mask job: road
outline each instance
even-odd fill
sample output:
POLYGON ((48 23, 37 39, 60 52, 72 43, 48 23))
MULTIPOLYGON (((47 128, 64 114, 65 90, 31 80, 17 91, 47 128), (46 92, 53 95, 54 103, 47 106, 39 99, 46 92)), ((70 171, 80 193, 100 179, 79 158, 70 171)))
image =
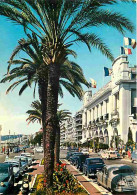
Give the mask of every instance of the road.
MULTIPOLYGON (((15 195, 19 194, 19 193, 21 189, 22 184, 23 176, 19 178, 19 180, 14 183, 14 188, 12 192, 10 193, 7 194, 9 195, 15 195)), ((6 154, 0 154, 0 163, 4 162, 6 158, 6 154)), ((42 159, 43 155, 42 153, 36 153, 34 157, 36 159, 42 159)), ((13 156, 19 156, 21 152, 17 153, 11 153, 9 154, 9 158, 11 158, 11 159, 15 157, 13 156)), ((28 172, 32 172, 33 171, 31 167, 26 173, 28 172)), ((29 149, 28 148, 26 152, 31 152, 33 151, 29 149)))
MULTIPOLYGON (((125 164, 131 166, 136 175, 137 175, 137 164, 131 162, 131 161, 124 159, 117 159, 115 160, 104 160, 104 161, 106 165, 117 164, 125 164)), ((112 195, 112 193, 107 190, 101 186, 100 187, 97 183, 97 181, 95 177, 93 179, 93 177, 89 179, 88 177, 84 176, 85 179, 92 184, 95 188, 101 192, 101 194, 108 195, 112 195)), ((65 159, 67 152, 66 150, 61 150, 61 159, 65 159)), ((114 194, 117 195, 134 195, 137 193, 116 193, 118 194, 114 194)), ((94 154, 90 155, 90 157, 98 157, 98 155, 97 154, 94 154)), ((82 174, 83 175, 82 173, 78 171, 78 174, 82 174)), ((73 167, 75 170, 77 169, 73 166, 73 167)))
MULTIPOLYGON (((133 163, 124 159, 120 159, 118 160, 104 160, 105 164, 109 165, 112 164, 126 164, 132 167, 132 168, 137 175, 137 164, 133 164, 133 163)), ((102 194, 107 195, 112 195, 112 193, 107 191, 106 189, 100 186, 99 187, 96 181, 96 178, 90 178, 90 179, 85 176, 84 176, 88 182, 89 182, 100 191, 101 191, 102 194)), ((21 179, 14 184, 14 189, 12 193, 8 194, 9 195, 17 195, 19 193, 22 183, 22 178, 19 178, 21 179)), ((61 150, 61 159, 65 159, 67 152, 66 150, 61 150)), ((35 155, 35 159, 42 159, 43 155, 42 153, 36 153, 35 155)), ((6 157, 6 154, 0 154, 0 162, 4 162, 6 157)), ((17 155, 20 155, 20 153, 10 153, 9 156, 9 158, 12 158, 17 155)), ((93 154, 93 155, 90 156, 92 157, 97 157, 97 154, 93 154)), ((29 150, 25 152, 30 152, 33 150, 27 149, 29 150)), ((125 195, 125 194, 126 193, 122 194, 125 195)), ((28 172, 30 171, 29 169, 28 172)), ((131 194, 133 195, 133 193, 131 194)))
MULTIPOLYGON (((104 160, 104 161, 106 165, 117 164, 125 164, 131 166, 135 174, 137 174, 137 164, 136 163, 132 163, 130 160, 126 159, 117 159, 113 160, 104 160)), ((61 158, 64 159, 65 159, 67 152, 67 150, 61 150, 61 158)), ((98 155, 96 154, 93 154, 89 156, 93 157, 98 157, 98 155)))

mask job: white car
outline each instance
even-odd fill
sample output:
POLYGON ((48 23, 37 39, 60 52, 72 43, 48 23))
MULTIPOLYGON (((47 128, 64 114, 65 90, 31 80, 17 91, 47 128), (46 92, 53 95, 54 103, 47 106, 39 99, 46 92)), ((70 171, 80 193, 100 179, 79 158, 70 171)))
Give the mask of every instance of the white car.
POLYGON ((31 153, 21 153, 20 156, 26 157, 28 160, 28 165, 30 166, 32 163, 32 158, 30 154, 31 153))
POLYGON ((104 159, 117 159, 117 153, 114 151, 105 151, 101 153, 101 157, 104 159))
POLYGON ((38 153, 43 153, 43 148, 41 147, 37 147, 39 148, 35 148, 35 151, 38 153))
POLYGON ((84 154, 89 154, 89 150, 85 148, 83 148, 81 152, 84 154))
POLYGON ((3 163, 7 164, 11 164, 13 167, 14 179, 16 180, 17 178, 18 180, 21 174, 21 164, 18 160, 18 163, 16 160, 12 159, 8 160, 7 160, 3 163))

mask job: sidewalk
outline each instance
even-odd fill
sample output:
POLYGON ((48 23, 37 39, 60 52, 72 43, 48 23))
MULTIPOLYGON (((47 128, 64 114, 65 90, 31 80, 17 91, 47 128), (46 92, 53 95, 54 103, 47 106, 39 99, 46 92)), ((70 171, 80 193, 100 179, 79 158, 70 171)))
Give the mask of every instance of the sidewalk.
MULTIPOLYGON (((73 168, 70 164, 66 164, 66 167, 78 180, 88 192, 90 195, 101 195, 101 193, 88 181, 81 175, 83 174, 78 173, 78 171, 73 168)), ((61 161, 64 163, 66 163, 66 161, 64 160, 61 161)))

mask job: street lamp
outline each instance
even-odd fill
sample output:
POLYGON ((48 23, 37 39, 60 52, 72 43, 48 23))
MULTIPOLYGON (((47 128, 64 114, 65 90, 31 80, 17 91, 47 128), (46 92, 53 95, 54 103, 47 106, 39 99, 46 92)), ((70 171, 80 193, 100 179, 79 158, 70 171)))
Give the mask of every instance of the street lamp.
POLYGON ((1 149, 1 136, 2 126, 0 124, 0 151, 1 149))

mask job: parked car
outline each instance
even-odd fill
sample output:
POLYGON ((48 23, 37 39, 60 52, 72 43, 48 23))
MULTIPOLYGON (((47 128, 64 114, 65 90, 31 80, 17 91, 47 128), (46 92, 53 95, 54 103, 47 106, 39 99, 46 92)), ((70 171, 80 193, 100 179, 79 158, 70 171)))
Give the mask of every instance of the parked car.
POLYGON ((84 154, 89 154, 89 149, 84 148, 80 151, 84 154))
POLYGON ((78 168, 81 172, 83 169, 83 165, 85 162, 86 158, 89 158, 89 155, 85 154, 78 156, 76 160, 76 164, 77 170, 78 168))
POLYGON ((101 157, 104 159, 117 159, 117 155, 115 151, 103 151, 105 152, 101 153, 101 157))
POLYGON ((13 191, 12 190, 14 186, 14 177, 13 168, 11 164, 0 163, 0 194, 6 194, 4 195, 8 194, 9 191, 13 191))
POLYGON ((78 157, 79 156, 83 154, 82 152, 80 152, 73 154, 70 158, 70 160, 71 164, 76 165, 76 160, 78 157))
POLYGON ((103 162, 102 158, 86 158, 85 163, 83 165, 83 173, 89 177, 94 175, 95 176, 97 172, 98 171, 102 170, 102 169, 104 166, 104 160, 103 162))
POLYGON ((129 192, 134 191, 136 190, 135 183, 135 176, 130 166, 122 164, 118 164, 114 165, 109 165, 103 168, 102 171, 97 172, 97 182, 106 188, 113 191, 114 192, 129 192))
POLYGON ((15 155, 14 160, 19 161, 21 161, 22 172, 26 171, 28 168, 28 159, 27 158, 22 156, 23 157, 19 156, 16 156, 15 155))
POLYGON ((35 152, 40 153, 44 152, 43 151, 43 147, 36 147, 38 148, 34 148, 35 152))
POLYGON ((20 148, 19 147, 15 147, 14 149, 13 147, 13 152, 16 153, 20 152, 20 148))
POLYGON ((28 165, 30 166, 32 163, 32 158, 30 154, 31 153, 21 153, 20 156, 26 157, 28 160, 28 165))
POLYGON ((8 160, 3 163, 7 164, 11 164, 13 167, 14 178, 15 180, 19 179, 19 178, 21 174, 21 162, 18 161, 18 162, 13 159, 9 160, 8 160))
POLYGON ((131 155, 132 164, 133 163, 135 162, 133 161, 137 161, 137 150, 134 150, 131 155))
POLYGON ((67 152, 67 154, 66 158, 69 162, 70 157, 77 152, 67 152))

